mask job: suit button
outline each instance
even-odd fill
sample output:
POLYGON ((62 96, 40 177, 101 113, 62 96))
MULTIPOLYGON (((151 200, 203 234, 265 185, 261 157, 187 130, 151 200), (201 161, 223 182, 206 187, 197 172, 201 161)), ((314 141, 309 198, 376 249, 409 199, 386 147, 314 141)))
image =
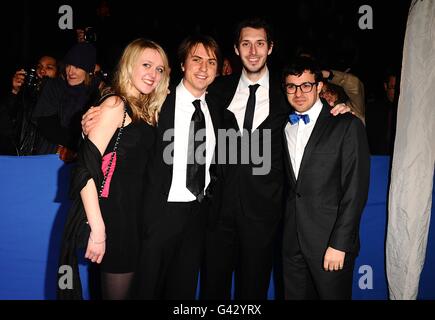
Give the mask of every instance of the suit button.
POLYGON ((297 198, 301 198, 301 194, 300 193, 296 193, 297 198))

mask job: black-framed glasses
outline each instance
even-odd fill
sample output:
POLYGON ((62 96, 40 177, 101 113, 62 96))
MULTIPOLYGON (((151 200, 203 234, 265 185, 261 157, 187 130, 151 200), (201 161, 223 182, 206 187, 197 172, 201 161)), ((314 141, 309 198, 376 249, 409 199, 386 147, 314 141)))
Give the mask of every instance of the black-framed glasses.
POLYGON ((288 94, 295 94, 298 87, 304 93, 310 93, 315 85, 317 85, 317 82, 305 82, 299 85, 296 85, 292 83, 288 83, 284 86, 288 94))

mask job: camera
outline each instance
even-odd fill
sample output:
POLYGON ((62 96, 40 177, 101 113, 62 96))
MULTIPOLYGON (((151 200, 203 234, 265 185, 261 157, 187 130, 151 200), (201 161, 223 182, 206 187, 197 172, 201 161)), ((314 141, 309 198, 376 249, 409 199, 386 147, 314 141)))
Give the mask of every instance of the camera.
POLYGON ((108 79, 109 81, 109 77, 108 73, 102 70, 99 70, 95 72, 94 75, 99 81, 103 81, 103 82, 107 83, 108 79))
POLYGON ((92 27, 87 27, 85 28, 84 29, 84 40, 89 43, 95 43, 97 40, 97 34, 94 28, 92 27))
POLYGON ((36 68, 34 67, 30 67, 32 68, 28 68, 25 72, 26 77, 25 82, 26 87, 32 90, 33 90, 37 89, 39 85, 41 80, 38 76, 36 72, 36 68))

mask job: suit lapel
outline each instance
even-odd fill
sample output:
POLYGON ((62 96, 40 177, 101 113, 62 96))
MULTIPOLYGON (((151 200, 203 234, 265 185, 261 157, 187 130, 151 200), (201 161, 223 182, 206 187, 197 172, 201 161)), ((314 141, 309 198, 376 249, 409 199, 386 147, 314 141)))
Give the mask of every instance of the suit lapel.
POLYGON ((213 126, 215 136, 216 146, 214 150, 213 149, 214 155, 214 156, 215 157, 211 158, 216 160, 217 154, 216 154, 218 143, 218 131, 222 124, 221 125, 221 120, 220 113, 218 107, 211 98, 206 95, 206 101, 209 112, 213 126))
POLYGON ((278 115, 282 120, 284 116, 288 114, 288 106, 285 100, 285 98, 280 88, 280 80, 276 77, 270 73, 269 88, 269 114, 266 118, 255 130, 260 130, 264 128, 270 128, 273 124, 269 123, 272 121, 273 123, 278 115))
POLYGON ((230 111, 228 109, 236 93, 237 88, 240 80, 241 74, 233 75, 228 76, 222 81, 226 81, 222 89, 223 89, 221 94, 224 95, 220 98, 223 100, 225 120, 227 128, 233 128, 237 131, 240 131, 237 121, 234 114, 230 111))
POLYGON ((218 133, 218 128, 219 130, 221 124, 220 122, 219 115, 219 111, 216 104, 214 102, 214 100, 213 100, 206 95, 205 99, 207 104, 207 106, 209 111, 213 126, 216 139, 217 141, 218 133))
POLYGON ((287 124, 287 120, 282 130, 283 134, 283 138, 285 151, 285 162, 287 165, 287 169, 286 171, 288 175, 288 179, 292 181, 295 185, 296 183, 296 179, 293 167, 291 162, 290 155, 288 147, 288 143, 286 134, 285 129, 287 124))
POLYGON ((231 76, 227 76, 227 77, 224 81, 226 80, 228 82, 224 85, 226 93, 225 92, 219 93, 223 95, 224 99, 224 104, 226 109, 229 107, 236 93, 237 88, 240 80, 241 74, 236 74, 238 75, 231 76))
POLYGON ((269 92, 270 110, 269 115, 272 115, 283 112, 288 113, 288 107, 286 103, 285 102, 285 98, 280 88, 281 88, 279 80, 275 77, 271 75, 270 77, 269 88, 269 92))
POLYGON ((209 168, 210 182, 205 191, 205 192, 210 197, 210 190, 213 190, 213 187, 217 180, 217 169, 216 165, 218 157, 218 131, 222 124, 221 123, 220 111, 217 104, 207 94, 205 98, 213 126, 215 137, 216 145, 213 151, 213 156, 212 161, 209 168))
POLYGON ((303 157, 302 158, 298 176, 298 182, 303 175, 303 171, 305 167, 307 162, 308 162, 315 147, 318 143, 319 139, 322 137, 323 133, 327 126, 330 120, 331 115, 330 114, 330 107, 324 104, 312 132, 304 151, 303 157))

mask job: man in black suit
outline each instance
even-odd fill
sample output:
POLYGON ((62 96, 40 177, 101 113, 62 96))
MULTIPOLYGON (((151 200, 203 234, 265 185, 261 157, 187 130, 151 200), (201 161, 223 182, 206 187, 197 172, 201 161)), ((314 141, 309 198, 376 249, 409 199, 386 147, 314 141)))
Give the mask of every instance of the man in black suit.
MULTIPOLYGON (((223 111, 225 129, 237 129, 239 136, 237 148, 238 157, 235 165, 228 161, 223 167, 224 176, 222 180, 222 199, 213 203, 221 203, 220 216, 214 215, 218 222, 209 224, 215 228, 208 228, 206 243, 205 263, 201 271, 201 298, 206 299, 231 299, 232 272, 235 271, 235 298, 262 300, 267 298, 272 268, 280 232, 284 200, 283 192, 284 180, 282 125, 289 113, 288 106, 283 93, 280 76, 276 76, 268 70, 267 59, 274 49, 270 27, 264 20, 255 18, 242 21, 235 30, 234 48, 243 65, 242 73, 218 78, 209 88, 210 95, 215 96, 223 111), (257 149, 262 156, 261 162, 254 156, 257 149), (249 160, 243 159, 246 150, 250 151, 249 160)), ((331 110, 334 115, 349 112, 349 108, 342 104, 331 110)), ((230 142, 226 153, 231 155, 233 148, 230 142)))
POLYGON ((290 116, 283 133, 286 152, 286 180, 288 184, 283 243, 283 262, 285 293, 286 299, 351 299, 353 270, 356 256, 359 250, 359 227, 361 215, 367 199, 369 182, 370 166, 369 150, 364 126, 358 118, 348 114, 335 117, 331 116, 328 104, 318 98, 322 87, 321 71, 312 59, 303 57, 297 59, 284 70, 283 77, 288 101, 295 110, 290 116))
POLYGON ((147 191, 145 195, 145 228, 141 262, 141 299, 195 299, 196 290, 210 201, 216 181, 215 165, 211 163, 214 155, 217 138, 217 131, 220 126, 220 113, 206 93, 207 87, 215 78, 221 58, 219 48, 214 39, 206 36, 193 36, 185 39, 180 46, 178 54, 184 76, 176 88, 170 88, 170 93, 162 107, 158 122, 157 131, 155 159, 149 171, 150 175, 147 191), (191 153, 193 147, 192 142, 193 138, 202 143, 202 149, 191 153), (194 132, 192 125, 200 124, 203 119, 202 132, 194 132))
MULTIPOLYGON (((214 229, 208 229, 206 244, 205 263, 201 273, 201 298, 206 299, 230 299, 232 279, 232 274, 235 269, 235 299, 266 299, 269 285, 274 255, 276 237, 283 210, 283 186, 284 170, 282 152, 282 137, 281 126, 289 112, 279 77, 275 77, 270 73, 266 63, 268 56, 272 53, 273 45, 269 27, 263 20, 255 19, 242 22, 237 28, 234 45, 236 54, 240 56, 243 66, 242 73, 218 78, 209 89, 211 95, 215 95, 219 98, 218 102, 224 111, 224 122, 227 129, 235 129, 239 134, 237 150, 238 154, 237 164, 225 164, 224 169, 224 176, 220 215, 214 229), (246 161, 241 161, 243 150, 252 150, 256 145, 263 154, 263 163, 258 163, 251 157, 246 161), (256 172, 261 167, 265 169, 256 172)), ((232 150, 230 145, 228 153, 232 150)))

